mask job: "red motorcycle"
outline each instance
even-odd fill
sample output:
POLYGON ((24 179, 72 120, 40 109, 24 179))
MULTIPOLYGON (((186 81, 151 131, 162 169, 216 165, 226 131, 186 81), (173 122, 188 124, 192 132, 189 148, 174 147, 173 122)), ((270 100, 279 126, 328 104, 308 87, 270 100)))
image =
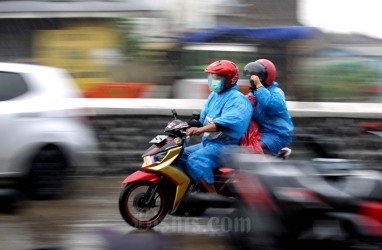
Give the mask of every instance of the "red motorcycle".
POLYGON ((175 214, 181 214, 188 213, 191 215, 199 215, 203 213, 208 206, 230 206, 232 200, 225 197, 233 195, 226 186, 229 179, 229 175, 234 170, 227 168, 220 168, 215 171, 215 183, 216 189, 220 195, 211 198, 208 194, 195 195, 204 192, 203 188, 198 184, 193 182, 191 178, 174 165, 175 160, 182 154, 184 148, 188 143, 190 138, 186 135, 186 131, 194 121, 198 121, 198 114, 194 114, 192 119, 188 122, 184 122, 178 119, 177 112, 172 110, 174 120, 167 125, 164 131, 167 135, 157 135, 149 142, 153 145, 147 149, 142 156, 143 162, 141 169, 128 176, 122 183, 122 189, 119 199, 119 209, 122 216, 125 221, 132 226, 138 228, 151 228, 159 224, 165 217, 168 213, 175 214))

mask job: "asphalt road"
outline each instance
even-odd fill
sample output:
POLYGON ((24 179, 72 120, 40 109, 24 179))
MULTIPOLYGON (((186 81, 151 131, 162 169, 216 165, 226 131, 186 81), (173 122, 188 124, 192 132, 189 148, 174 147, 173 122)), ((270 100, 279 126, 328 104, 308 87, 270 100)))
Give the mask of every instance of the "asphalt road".
POLYGON ((202 249, 206 250, 211 249, 227 250, 233 248, 227 241, 227 228, 221 223, 229 219, 225 214, 230 213, 229 209, 209 209, 203 217, 189 217, 167 216, 165 220, 153 230, 136 230, 124 222, 119 213, 118 206, 118 198, 120 190, 120 184, 124 176, 118 177, 101 177, 74 177, 72 181, 73 194, 66 199, 45 201, 26 201, 16 214, 0 214, 0 249, 12 250, 47 249, 93 249, 202 249))

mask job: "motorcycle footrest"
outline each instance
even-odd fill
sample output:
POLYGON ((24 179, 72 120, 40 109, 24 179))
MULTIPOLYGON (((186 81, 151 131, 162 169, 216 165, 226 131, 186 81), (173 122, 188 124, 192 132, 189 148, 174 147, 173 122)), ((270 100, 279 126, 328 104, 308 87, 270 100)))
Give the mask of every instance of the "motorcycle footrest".
POLYGON ((227 197, 219 194, 209 193, 190 193, 186 199, 187 203, 191 203, 194 205, 199 205, 207 207, 217 207, 226 208, 233 207, 236 203, 236 199, 227 197))

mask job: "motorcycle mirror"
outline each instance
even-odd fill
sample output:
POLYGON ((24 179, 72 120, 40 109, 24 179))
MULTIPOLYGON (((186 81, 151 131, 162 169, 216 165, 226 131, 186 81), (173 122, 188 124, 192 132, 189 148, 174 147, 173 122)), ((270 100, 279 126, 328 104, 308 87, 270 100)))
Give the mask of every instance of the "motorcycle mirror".
POLYGON ((176 111, 177 110, 173 109, 171 110, 174 118, 177 119, 177 115, 178 116, 176 111))
POLYGON ((198 121, 200 118, 200 113, 196 111, 193 111, 192 116, 192 118, 198 121))

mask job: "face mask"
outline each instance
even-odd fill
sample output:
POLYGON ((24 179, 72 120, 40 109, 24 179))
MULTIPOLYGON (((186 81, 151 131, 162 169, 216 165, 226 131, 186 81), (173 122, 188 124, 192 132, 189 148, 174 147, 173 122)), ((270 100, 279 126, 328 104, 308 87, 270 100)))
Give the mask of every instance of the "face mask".
POLYGON ((221 82, 223 81, 220 80, 213 80, 209 81, 209 86, 210 90, 215 92, 218 93, 222 90, 221 86, 222 86, 221 82))
POLYGON ((223 87, 223 83, 225 80, 225 78, 219 80, 215 79, 213 79, 211 75, 210 75, 208 79, 209 88, 210 90, 215 92, 218 93, 222 91, 223 87))

